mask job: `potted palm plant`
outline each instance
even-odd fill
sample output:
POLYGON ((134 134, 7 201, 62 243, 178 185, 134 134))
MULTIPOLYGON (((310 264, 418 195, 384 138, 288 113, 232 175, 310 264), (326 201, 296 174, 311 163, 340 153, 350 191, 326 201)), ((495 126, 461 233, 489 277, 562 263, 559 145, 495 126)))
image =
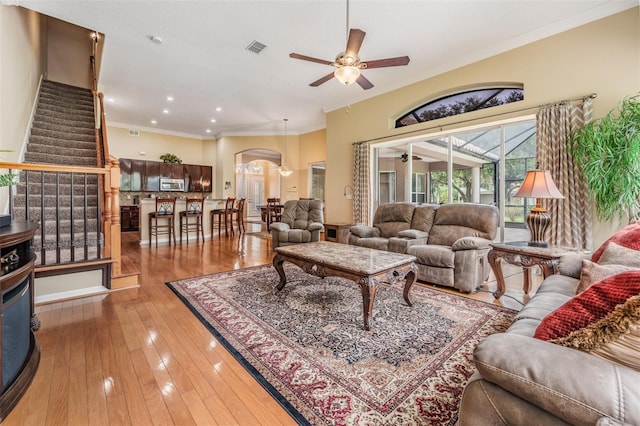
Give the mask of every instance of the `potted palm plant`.
POLYGON ((623 222, 632 222, 640 219, 640 93, 624 99, 616 108, 600 119, 593 121, 571 134, 571 150, 576 162, 582 170, 596 207, 596 214, 601 221, 608 221, 617 216, 623 222))
MULTIPOLYGON (((15 184, 14 180, 17 175, 10 173, 4 173, 0 175, 0 187, 7 187, 15 184)), ((0 214, 0 227, 8 226, 11 222, 11 216, 9 215, 0 214)), ((8 150, 0 150, 0 152, 11 152, 8 150)))

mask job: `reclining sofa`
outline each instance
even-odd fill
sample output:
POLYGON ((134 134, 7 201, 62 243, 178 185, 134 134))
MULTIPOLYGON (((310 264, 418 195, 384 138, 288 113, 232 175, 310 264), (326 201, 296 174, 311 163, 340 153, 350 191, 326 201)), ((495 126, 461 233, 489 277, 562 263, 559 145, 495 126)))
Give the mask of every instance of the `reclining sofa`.
POLYGON ((490 272, 487 257, 490 242, 496 237, 499 220, 498 210, 495 206, 469 203, 456 203, 440 205, 428 204, 393 203, 380 205, 375 213, 372 226, 357 225, 350 228, 348 244, 413 255, 417 258, 418 279, 428 283, 452 287, 464 292, 474 292, 487 278, 490 272))
POLYGON ((623 228, 591 256, 574 254, 563 256, 558 265, 559 272, 544 279, 536 293, 518 314, 506 332, 490 335, 479 343, 474 352, 474 362, 478 371, 472 375, 463 392, 458 419, 459 426, 492 425, 640 425, 640 223, 623 228))

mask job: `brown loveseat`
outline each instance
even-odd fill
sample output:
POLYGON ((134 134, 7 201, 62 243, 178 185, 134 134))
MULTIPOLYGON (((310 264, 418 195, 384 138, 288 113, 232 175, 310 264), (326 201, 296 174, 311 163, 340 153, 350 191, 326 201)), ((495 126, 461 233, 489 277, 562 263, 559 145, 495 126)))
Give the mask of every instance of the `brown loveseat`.
POLYGON ((629 225, 615 236, 618 247, 605 244, 589 259, 588 255, 566 255, 559 261, 559 273, 547 277, 531 299, 517 315, 507 332, 489 336, 480 342, 474 352, 474 361, 478 370, 467 383, 461 401, 458 420, 460 426, 491 425, 640 425, 640 280, 640 225, 629 225), (607 249, 611 254, 606 258, 607 249))
POLYGON ((375 214, 372 226, 357 225, 350 228, 349 244, 365 247, 414 255, 417 259, 418 279, 429 283, 452 287, 465 292, 475 291, 489 275, 487 256, 490 242, 495 238, 499 222, 498 210, 495 206, 467 203, 455 203, 442 205, 402 203, 392 203, 379 206, 375 214))

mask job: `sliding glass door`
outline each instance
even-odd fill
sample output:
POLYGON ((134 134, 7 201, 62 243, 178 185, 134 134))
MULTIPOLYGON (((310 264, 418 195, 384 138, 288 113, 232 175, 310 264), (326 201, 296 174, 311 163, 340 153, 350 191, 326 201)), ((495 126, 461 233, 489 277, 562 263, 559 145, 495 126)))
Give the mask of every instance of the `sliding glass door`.
POLYGON ((501 215, 501 231, 498 239, 502 241, 528 240, 528 233, 524 225, 524 218, 535 201, 513 197, 523 180, 527 170, 535 168, 535 120, 529 119, 523 121, 494 125, 463 131, 454 131, 432 137, 426 135, 420 140, 389 142, 374 146, 374 211, 378 204, 397 201, 439 204, 457 202, 469 202, 495 205, 499 207, 501 215), (392 173, 395 180, 390 179, 392 173))

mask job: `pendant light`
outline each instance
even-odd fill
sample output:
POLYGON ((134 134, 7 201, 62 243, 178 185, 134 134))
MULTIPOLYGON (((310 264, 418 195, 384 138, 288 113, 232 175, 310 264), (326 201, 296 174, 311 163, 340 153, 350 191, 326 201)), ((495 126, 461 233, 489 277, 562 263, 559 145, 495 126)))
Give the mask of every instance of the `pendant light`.
POLYGON ((286 177, 290 176, 293 172, 293 170, 291 170, 287 167, 286 158, 287 133, 287 124, 288 120, 289 119, 285 118, 283 119, 284 123, 284 153, 281 167, 278 170, 281 175, 282 176, 286 177))

